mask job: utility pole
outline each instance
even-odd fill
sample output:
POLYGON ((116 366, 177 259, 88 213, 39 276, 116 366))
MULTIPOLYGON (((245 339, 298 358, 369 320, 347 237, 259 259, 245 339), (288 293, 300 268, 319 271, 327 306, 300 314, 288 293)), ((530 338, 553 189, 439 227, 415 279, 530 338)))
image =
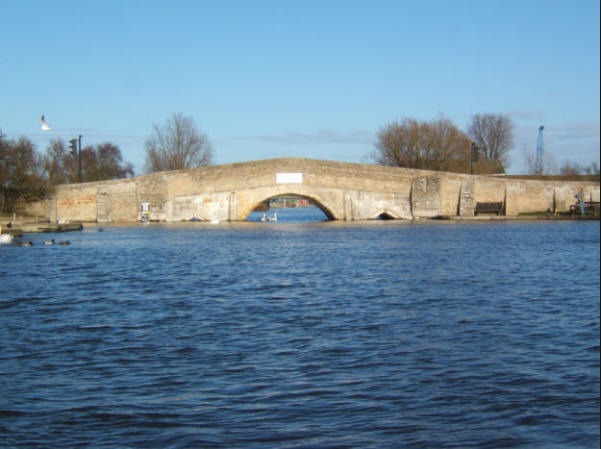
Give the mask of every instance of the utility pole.
POLYGON ((69 149, 70 147, 70 152, 73 156, 77 158, 78 174, 78 182, 81 183, 82 181, 82 172, 81 149, 81 140, 83 136, 79 134, 78 139, 74 138, 70 140, 69 149))

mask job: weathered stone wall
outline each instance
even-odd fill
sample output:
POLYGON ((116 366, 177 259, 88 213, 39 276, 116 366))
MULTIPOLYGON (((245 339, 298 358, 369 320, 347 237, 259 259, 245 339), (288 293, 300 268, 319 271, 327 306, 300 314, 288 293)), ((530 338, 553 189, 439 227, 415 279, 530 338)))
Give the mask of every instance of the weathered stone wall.
POLYGON ((507 184, 506 197, 506 215, 516 215, 521 212, 554 211, 554 196, 555 186, 551 183, 526 180, 518 180, 507 184))
POLYGON ((97 195, 97 220, 100 222, 104 221, 109 222, 135 222, 139 217, 138 213, 137 188, 136 182, 130 179, 120 183, 103 184, 98 188, 97 195), (104 211, 102 211, 102 202, 104 202, 104 211), (100 218, 104 215, 104 219, 100 218))
POLYGON ((428 218, 439 216, 443 214, 442 193, 441 194, 442 185, 440 176, 419 176, 413 180, 411 194, 411 203, 414 216, 428 218))
POLYGON ((57 189, 56 196, 56 200, 57 220, 84 221, 96 221, 97 213, 97 200, 99 183, 87 183, 67 186, 61 186, 57 189))
POLYGON ((476 203, 475 198, 475 179, 472 177, 461 181, 459 187, 457 209, 457 214, 460 216, 469 216, 473 215, 476 203))
POLYGON ((599 202, 599 182, 542 181, 486 176, 477 176, 369 165, 294 158, 286 158, 206 167, 194 169, 159 173, 121 180, 60 186, 53 201, 35 209, 36 214, 46 210, 47 219, 96 222, 134 222, 141 219, 140 203, 150 202, 150 220, 167 221, 179 221, 194 218, 210 221, 233 221, 244 220, 252 210, 265 200, 278 195, 293 194, 308 197, 315 201, 331 219, 348 220, 372 219, 382 215, 400 219, 429 218, 440 216, 473 216, 476 202, 504 202, 506 215, 513 216, 526 212, 568 211, 579 188, 584 187, 586 198, 599 202))

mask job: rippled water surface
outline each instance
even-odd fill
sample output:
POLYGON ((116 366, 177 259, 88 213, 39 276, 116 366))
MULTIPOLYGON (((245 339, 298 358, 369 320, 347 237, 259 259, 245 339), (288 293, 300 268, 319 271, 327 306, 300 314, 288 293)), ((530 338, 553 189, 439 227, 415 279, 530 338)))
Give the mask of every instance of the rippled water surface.
POLYGON ((92 228, 77 233, 27 236, 35 245, 30 248, 3 245, 0 250, 0 447, 213 448, 598 448, 599 437, 599 222, 411 223, 250 223, 214 226, 201 224, 92 228), (43 239, 71 240, 70 246, 42 245, 43 239))

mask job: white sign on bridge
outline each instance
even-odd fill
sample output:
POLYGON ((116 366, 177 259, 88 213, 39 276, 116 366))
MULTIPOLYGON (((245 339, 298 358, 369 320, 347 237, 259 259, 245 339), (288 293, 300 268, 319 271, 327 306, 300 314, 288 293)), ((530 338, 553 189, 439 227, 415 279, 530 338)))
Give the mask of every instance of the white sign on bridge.
POLYGON ((276 173, 276 184, 303 184, 303 173, 276 173))

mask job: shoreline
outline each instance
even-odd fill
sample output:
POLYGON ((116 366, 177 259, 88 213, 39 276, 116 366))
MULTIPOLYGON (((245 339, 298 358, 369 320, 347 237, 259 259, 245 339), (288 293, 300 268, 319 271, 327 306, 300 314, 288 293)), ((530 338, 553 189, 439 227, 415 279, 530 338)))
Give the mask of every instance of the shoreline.
MULTIPOLYGON (((1 219, 0 224, 3 233, 19 237, 27 233, 55 233, 81 231, 85 227, 122 227, 157 225, 201 226, 206 225, 216 226, 249 223, 255 223, 255 221, 232 221, 217 223, 213 223, 206 221, 179 221, 175 222, 159 221, 153 221, 145 224, 141 222, 124 222, 104 223, 92 222, 56 223, 25 221, 12 222, 11 220, 1 219)), ((331 220, 324 220, 323 222, 352 224, 379 223, 384 222, 391 223, 402 223, 438 221, 467 222, 480 222, 503 221, 507 222, 518 221, 522 222, 527 221, 600 221, 600 216, 588 215, 584 216, 568 214, 556 214, 544 213, 513 216, 481 215, 471 217, 451 216, 438 216, 427 218, 419 218, 411 220, 394 219, 390 220, 355 220, 351 221, 331 220)), ((291 224, 296 222, 282 222, 291 224)))

